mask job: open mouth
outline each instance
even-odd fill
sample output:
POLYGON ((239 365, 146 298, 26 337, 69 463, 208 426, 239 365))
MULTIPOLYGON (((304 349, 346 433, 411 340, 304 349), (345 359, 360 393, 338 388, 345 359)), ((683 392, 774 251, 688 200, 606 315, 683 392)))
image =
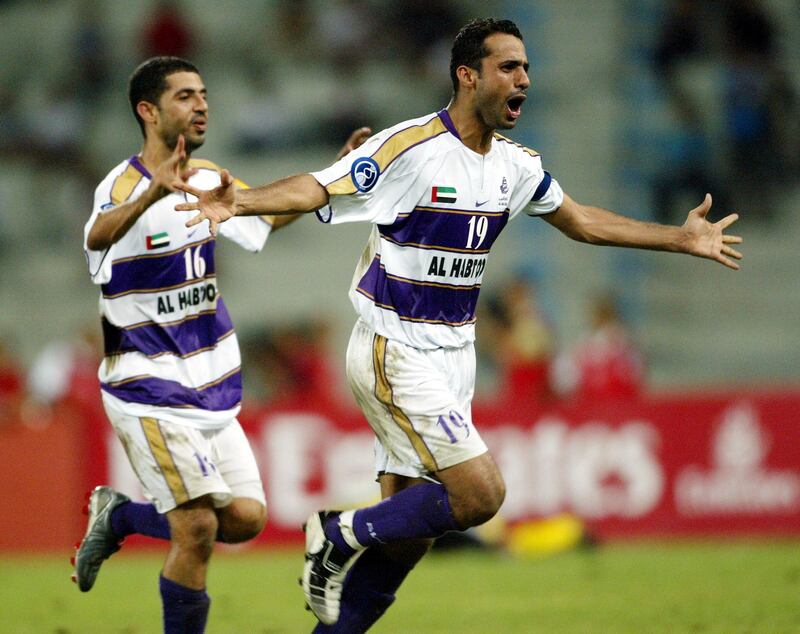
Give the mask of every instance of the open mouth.
POLYGON ((205 132, 207 123, 204 119, 194 119, 191 124, 197 131, 201 132, 205 132))
POLYGON ((521 115, 521 111, 522 105, 526 98, 525 94, 518 94, 508 99, 507 104, 507 108, 509 116, 513 119, 517 118, 521 115))

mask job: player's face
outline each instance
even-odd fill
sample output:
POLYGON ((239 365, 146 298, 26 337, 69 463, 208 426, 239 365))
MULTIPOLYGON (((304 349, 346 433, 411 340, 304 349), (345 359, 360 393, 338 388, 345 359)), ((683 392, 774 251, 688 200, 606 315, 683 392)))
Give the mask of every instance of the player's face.
POLYGON ((475 102, 477 113, 487 127, 494 129, 509 129, 514 127, 521 113, 522 105, 526 97, 525 92, 531 84, 527 73, 529 66, 523 42, 515 36, 503 33, 493 33, 485 39, 485 46, 490 53, 481 60, 481 69, 476 83, 475 102))
POLYGON ((179 135, 183 134, 185 138, 186 148, 189 153, 201 146, 204 142, 208 118, 208 105, 206 99, 206 89, 200 76, 196 73, 183 71, 171 74, 166 79, 168 87, 162 94, 158 106, 159 118, 157 124, 157 132, 169 149, 174 149, 179 135))

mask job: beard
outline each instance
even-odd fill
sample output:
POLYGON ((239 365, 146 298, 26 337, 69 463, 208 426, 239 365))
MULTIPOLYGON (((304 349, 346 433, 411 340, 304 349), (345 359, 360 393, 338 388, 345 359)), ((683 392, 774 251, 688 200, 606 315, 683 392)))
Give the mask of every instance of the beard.
POLYGON ((177 144, 178 137, 183 133, 185 144, 185 150, 188 156, 195 150, 199 148, 203 145, 205 139, 202 137, 193 136, 185 131, 177 130, 172 130, 164 135, 164 143, 170 150, 174 150, 177 144))
POLYGON ((505 130, 513 128, 517 122, 508 120, 505 115, 506 102, 495 95, 488 95, 478 94, 476 97, 475 108, 478 119, 488 128, 492 130, 505 130))

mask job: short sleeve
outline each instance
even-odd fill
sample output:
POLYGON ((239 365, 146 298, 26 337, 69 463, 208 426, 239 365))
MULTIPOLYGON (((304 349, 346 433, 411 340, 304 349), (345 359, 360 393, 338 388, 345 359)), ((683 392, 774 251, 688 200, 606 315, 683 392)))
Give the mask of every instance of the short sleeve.
POLYGON ((539 182, 530 200, 525 207, 523 211, 530 216, 546 214, 556 211, 562 205, 564 194, 558 182, 552 178, 549 172, 543 171, 543 177, 539 182))
POLYGON ((99 251, 89 249, 87 242, 89 233, 99 215, 104 212, 112 209, 116 206, 111 199, 111 186, 108 178, 95 189, 92 213, 84 228, 84 235, 83 248, 92 282, 96 284, 104 284, 111 280, 112 262, 111 252, 114 245, 106 249, 99 251))
POLYGON ((329 167, 311 174, 327 191, 330 197, 328 206, 318 212, 319 219, 333 224, 363 221, 379 224, 391 224, 399 214, 410 210, 423 194, 425 187, 423 180, 418 177, 427 160, 429 141, 447 131, 438 115, 428 119, 414 121, 382 131, 329 167))
POLYGON ((253 252, 257 252, 261 250, 265 244, 271 232, 272 225, 263 218, 259 216, 240 216, 231 219, 219 225, 220 234, 247 250, 253 252))
POLYGON ((498 137, 502 147, 506 153, 506 160, 512 164, 515 171, 516 183, 510 198, 509 205, 510 212, 512 217, 522 212, 528 215, 537 215, 549 213, 558 209, 563 201, 563 193, 557 181, 543 168, 541 155, 536 151, 502 137, 498 137))

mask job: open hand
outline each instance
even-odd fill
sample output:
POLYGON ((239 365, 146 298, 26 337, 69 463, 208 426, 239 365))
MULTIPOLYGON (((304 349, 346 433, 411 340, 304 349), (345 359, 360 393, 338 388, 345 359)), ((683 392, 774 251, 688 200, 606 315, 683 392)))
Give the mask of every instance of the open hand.
POLYGON ((709 222, 706 218, 712 204, 711 194, 706 194, 704 201, 689 213, 683 227, 688 237, 687 252, 693 255, 714 260, 736 271, 740 268, 736 260, 742 260, 742 254, 729 245, 742 243, 742 237, 725 234, 724 231, 739 218, 738 214, 730 214, 714 224, 709 222))
POLYGON ((157 188, 164 195, 175 190, 174 184, 176 179, 185 181, 196 171, 195 169, 183 170, 187 159, 187 154, 185 148, 185 140, 183 135, 179 135, 174 149, 169 157, 159 164, 152 175, 151 186, 157 188))
POLYGON ((196 197, 197 201, 181 203, 175 206, 175 211, 200 211, 197 215, 186 222, 186 226, 190 227, 198 224, 205 220, 209 221, 210 234, 216 236, 218 224, 224 222, 235 215, 235 193, 234 180, 227 170, 221 170, 221 184, 212 190, 200 190, 190 185, 186 182, 177 180, 172 183, 174 188, 196 197))

